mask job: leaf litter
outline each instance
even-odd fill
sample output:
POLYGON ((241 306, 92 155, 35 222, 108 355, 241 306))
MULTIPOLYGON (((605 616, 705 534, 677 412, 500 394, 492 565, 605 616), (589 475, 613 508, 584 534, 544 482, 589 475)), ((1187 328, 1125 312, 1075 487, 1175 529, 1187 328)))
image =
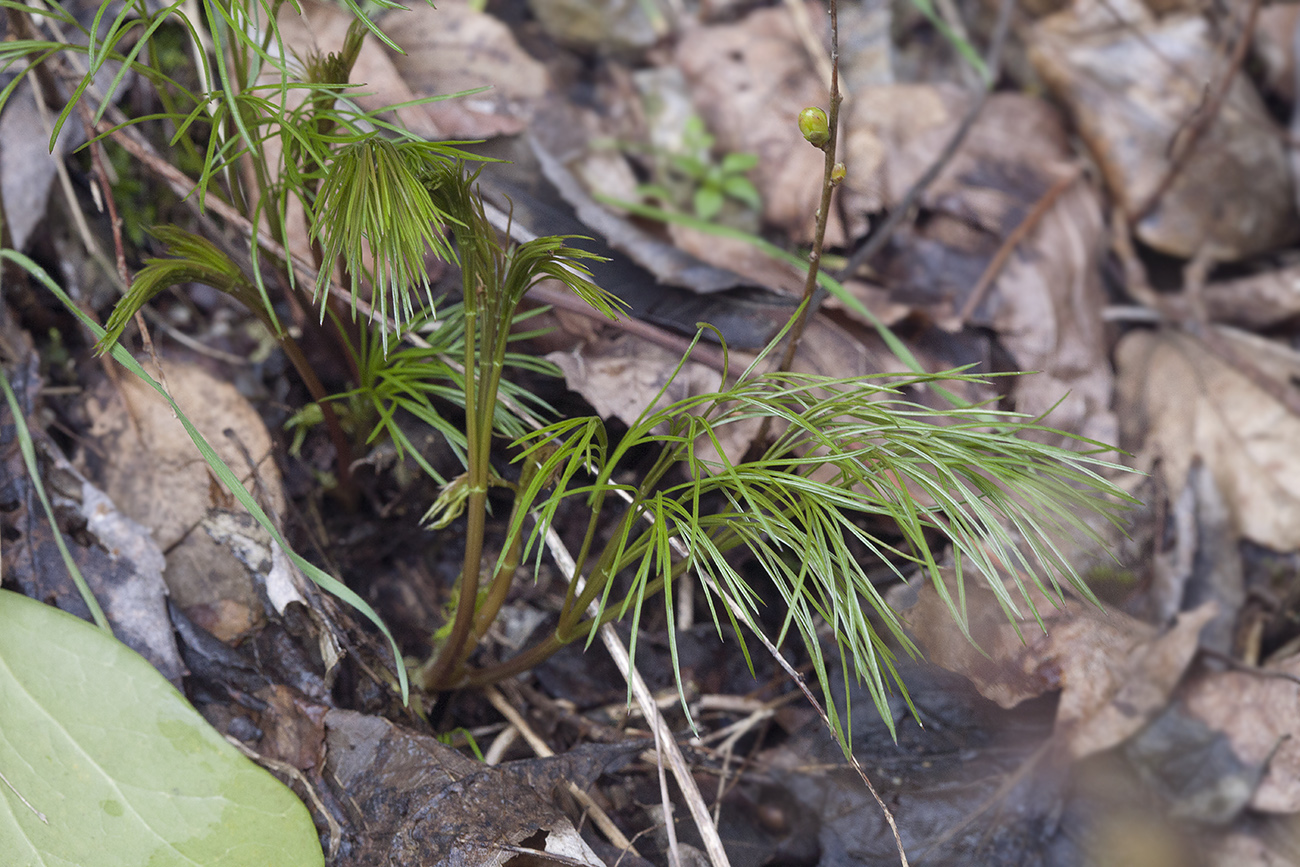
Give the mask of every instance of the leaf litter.
MULTIPOLYGON (((1264 585, 1241 572, 1240 545, 1295 552, 1295 415, 1277 395, 1297 380, 1288 346, 1297 311, 1287 246, 1298 236, 1293 176, 1275 106, 1295 103, 1294 62, 1282 7, 1260 10, 1253 34, 1263 78, 1234 58, 1252 2, 1223 15, 1177 4, 1076 0, 1043 17, 1030 9, 1018 39, 1055 101, 1022 93, 995 93, 879 256, 844 279, 856 298, 881 312, 931 370, 960 355, 997 369, 1036 370, 971 399, 999 398, 1068 432, 1124 445, 1153 477, 1146 516, 1168 515, 1167 526, 1134 527, 1147 546, 1126 546, 1107 605, 1039 597, 1012 629, 991 594, 970 588, 963 603, 974 645, 952 630, 933 588, 921 588, 908 622, 931 662, 961 674, 998 707, 1025 707, 1050 763, 1023 752, 992 771, 1007 783, 953 799, 940 791, 992 756, 993 731, 1022 724, 929 669, 914 675, 915 706, 894 709, 927 722, 893 750, 871 743, 866 721, 856 742, 905 806, 897 811, 911 850, 945 841, 930 863, 1020 863, 1034 851, 1055 851, 1063 863, 1105 862, 1129 844, 1118 801, 1091 805, 1104 819, 1089 826, 1064 781, 1071 774, 1131 775, 1159 797, 1154 839, 1167 819, 1191 823, 1204 865, 1295 863, 1296 632, 1251 637, 1242 617, 1261 593, 1271 621, 1284 624, 1296 611, 1295 570, 1264 585), (1126 211, 1166 304, 1116 305, 1119 289, 1146 303, 1106 257, 1106 199, 1126 211), (1153 251, 1183 259, 1204 250, 1236 265, 1203 283, 1165 276, 1153 251), (1214 329, 1254 363, 1246 369, 1196 334, 1196 326, 1214 329), (905 764, 909 745, 927 761, 950 759, 947 779, 905 764), (999 802, 1041 822, 1032 833, 995 813, 999 802)), ((382 21, 409 53, 395 56, 368 40, 357 76, 375 104, 491 84, 483 94, 403 110, 405 123, 431 137, 526 136, 552 188, 537 201, 564 209, 650 270, 668 291, 707 295, 714 311, 742 311, 751 349, 782 317, 746 299, 788 296, 798 289, 788 265, 676 223, 664 227, 601 201, 633 199, 650 162, 636 155, 652 132, 631 77, 651 69, 676 74, 714 141, 713 157, 754 152, 762 213, 740 217, 795 246, 808 237, 821 157, 800 139, 791 118, 805 105, 823 102, 824 88, 791 4, 690 20, 669 12, 630 24, 598 16, 506 15, 449 2, 382 21)), ((322 828, 339 828, 332 863, 502 863, 528 849, 591 864, 602 841, 551 796, 560 778, 598 786, 614 815, 650 830, 648 775, 614 769, 632 755, 625 744, 495 773, 440 745, 386 699, 375 653, 345 615, 303 619, 299 603, 269 593, 275 551, 244 546, 232 583, 170 586, 190 622, 182 632, 190 671, 207 671, 205 708, 216 725, 269 760, 291 767, 322 828), (240 645, 241 657, 202 668, 195 648, 211 636, 240 645), (220 688, 236 669, 265 675, 220 688)), ((832 243, 849 255, 935 163, 976 102, 955 84, 896 80, 878 54, 865 48, 864 73, 854 78, 841 139, 849 172, 833 221, 832 243)), ((785 742, 766 746, 721 805, 735 863, 769 863, 778 850, 807 864, 883 863, 893 850, 848 842, 881 838, 881 829, 838 824, 851 788, 829 771, 798 771, 816 759, 809 728, 790 717, 785 742), (797 829, 736 819, 762 808, 806 825, 797 829)), ((127 515, 167 500, 152 533, 173 581, 183 536, 231 538, 220 493, 167 458, 131 461, 130 436, 154 437, 138 419, 116 422, 97 480, 127 515), (184 481, 132 508, 130 486, 184 481), (171 508, 184 489, 201 492, 197 506, 171 508)), ((628 420, 657 392, 679 357, 599 324, 552 336, 569 385, 605 415, 628 420)), ((820 311, 796 367, 847 376, 899 368, 860 313, 840 300, 820 311)), ((530 692, 534 723, 560 745, 620 733, 563 704, 570 696, 530 692)), ((333 51, 344 20, 324 4, 304 4, 304 32, 289 43, 333 51)), ((502 729, 479 701, 459 695, 449 717, 494 738, 502 729)), ((889 39, 889 17, 878 3, 846 42, 875 47, 889 39)), ((273 449, 260 420, 238 409, 243 447, 260 462, 273 449)), ((680 388, 708 387, 719 371, 692 362, 680 388)), ((546 586, 524 590, 522 601, 545 611, 546 586)), ((914 45, 896 45, 898 69, 913 69, 914 45)), ((379 569, 413 568, 389 550, 379 569)), ((707 722, 722 728, 741 717, 716 712, 707 722)), ((1010 65, 1004 74, 1024 85, 1028 68, 1010 65)), ((265 466, 259 483, 274 492, 275 467, 265 466)), ((823 9, 810 3, 808 18, 821 28, 823 9)), ((5 582, 23 580, 7 556, 5 582)), ((738 693, 768 684, 717 684, 738 693)), ((717 757, 698 753, 702 775, 717 757)))

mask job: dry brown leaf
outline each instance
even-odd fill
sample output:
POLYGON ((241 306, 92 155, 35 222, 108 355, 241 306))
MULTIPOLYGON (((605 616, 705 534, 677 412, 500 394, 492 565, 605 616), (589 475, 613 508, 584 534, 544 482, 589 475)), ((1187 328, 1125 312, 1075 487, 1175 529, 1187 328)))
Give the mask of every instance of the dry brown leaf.
MULTIPOLYGON (((849 170, 843 185, 843 205, 853 216, 877 213, 901 200, 910 186, 923 173, 951 136, 969 102, 969 97, 956 87, 939 84, 898 84, 865 88, 856 93, 847 107, 841 141, 843 160, 849 170)), ((854 235, 865 234, 866 219, 851 221, 850 228, 854 235)))
MULTIPOLYGON (((1073 114, 1074 121, 1100 165, 1112 195, 1131 214, 1141 208, 1168 172, 1174 140, 1205 104, 1207 87, 1215 86, 1227 67, 1227 56, 1200 15, 1170 15, 1158 20, 1139 4, 1109 0, 1077 0, 1070 9, 1038 22, 1031 31, 1030 56, 1037 70, 1073 114)), ((1285 141, 1247 76, 1237 74, 1214 123, 1207 128, 1154 211, 1137 223, 1136 231, 1144 242, 1171 255, 1188 256, 1208 247, 1221 259, 1236 259, 1273 249, 1296 236, 1296 218, 1285 141)))
POLYGON ((325 756, 325 718, 329 708, 312 700, 288 685, 272 683, 256 691, 255 697, 261 704, 257 714, 257 725, 263 734, 257 746, 261 756, 284 762, 301 771, 320 773, 325 756))
MULTIPOLYGON (((169 405, 148 385, 134 377, 123 376, 117 386, 109 386, 88 404, 92 435, 105 441, 105 448, 112 456, 99 473, 106 491, 125 513, 151 528, 164 551, 173 546, 199 523, 211 505, 210 470, 169 405)), ((215 377, 195 365, 171 360, 164 365, 165 386, 190 420, 250 491, 269 496, 268 507, 282 514, 285 503, 278 470, 272 455, 273 443, 258 413, 230 382, 215 377), (258 465, 250 467, 240 444, 258 465)))
POLYGON ((1234 829, 1219 837, 1212 837, 1204 842, 1199 849, 1204 859, 1202 863, 1208 867, 1292 867, 1300 862, 1300 830, 1294 817, 1278 817, 1277 822, 1255 823, 1241 829, 1234 829))
MULTIPOLYGON (((761 160, 751 176, 763 200, 765 221, 802 243, 811 240, 823 177, 823 154, 804 140, 797 127, 798 113, 807 106, 826 105, 825 85, 820 81, 799 38, 789 10, 785 6, 755 11, 739 22, 698 28, 683 33, 674 58, 687 79, 695 106, 715 136, 719 151, 753 153, 761 160)), ((831 245, 845 244, 844 229, 833 211, 825 240, 831 245)), ((815 16, 825 11, 818 7, 815 16)))
MULTIPOLYGON (((924 308, 929 317, 955 328, 970 323, 993 328, 1019 369, 1036 371, 1013 382, 1015 409, 1036 416, 1052 411, 1045 421, 1052 426, 1099 441, 1114 442, 1118 427, 1110 408, 1113 384, 1101 311, 1105 304, 1097 264, 1103 248, 1103 227, 1097 195, 1069 163, 1070 152, 1059 115, 1043 101, 1013 94, 992 96, 962 146, 920 199, 927 214, 925 224, 900 235, 882 270, 896 300, 924 308), (972 299, 970 295, 1010 234, 1033 214, 1036 224, 1016 245, 984 299, 972 299), (1046 196, 1056 197, 1035 213, 1046 196)), ((900 85, 866 89, 855 98, 845 140, 850 169, 845 204, 853 215, 894 206, 938 158, 968 109, 971 97, 951 87, 900 85)))
MULTIPOLYGON (((201 525, 211 509, 225 504, 206 463, 169 406, 153 389, 134 377, 124 376, 117 386, 105 383, 87 404, 92 433, 107 456, 98 473, 102 486, 123 512, 148 527, 167 557, 166 581, 173 599, 202 625, 227 639, 247 633, 261 621, 264 606, 246 567, 211 538, 201 525)), ((258 413, 230 382, 215 378, 195 365, 168 361, 165 382, 175 400, 224 461, 273 514, 282 514, 286 502, 272 453, 273 443, 258 413), (244 450, 257 462, 256 470, 248 465, 244 450)))
POLYGON ((666 227, 674 246, 702 261, 727 270, 747 279, 760 286, 795 297, 801 296, 805 282, 803 270, 785 261, 777 259, 746 240, 724 237, 675 223, 666 227))
MULTIPOLYGON (((551 353, 546 357, 562 369, 569 388, 580 393, 602 418, 615 418, 628 425, 635 423, 667 383, 667 388, 654 406, 659 409, 679 400, 717 390, 721 384, 721 374, 706 365, 688 360, 672 383, 667 382, 681 359, 681 355, 626 334, 579 345, 569 351, 551 353)), ((734 461, 744 454, 758 424, 741 423, 727 426, 719 430, 723 450, 734 461)))
MULTIPOLYGON (((1116 746, 1140 729, 1164 707, 1196 650, 1199 630, 1215 613, 1210 604, 1182 615, 1165 634, 1118 611, 1098 609, 1071 599, 1058 604, 1031 590, 1028 595, 1042 619, 1043 629, 1029 615, 1009 623, 993 592, 981 584, 966 587, 967 616, 974 647, 953 624, 947 607, 929 583, 919 590, 917 603, 902 616, 931 662, 966 676, 984 696, 1008 708, 1049 691, 1062 690, 1055 730, 1075 759, 1116 746)), ((1026 601, 1014 587, 1008 590, 1023 609, 1026 601)))
MULTIPOLYGON (((1294 265, 1275 268, 1259 273, 1233 279, 1212 282, 1206 285, 1204 293, 1208 316, 1215 321, 1229 323, 1252 330, 1264 330, 1288 324, 1300 317, 1300 267, 1294 265)), ((1299 13, 1300 7, 1294 7, 1299 13)))
POLYGON ((1300 681, 1300 658, 1294 656, 1278 664, 1270 665, 1258 672, 1242 671, 1213 672, 1198 678, 1188 686, 1181 700, 1189 712, 1213 729, 1226 734, 1237 757, 1247 764, 1262 766, 1267 762, 1267 771, 1250 801, 1251 808, 1270 813, 1300 813, 1300 681))
POLYGON ((471 96, 428 103, 419 107, 442 133, 443 138, 482 138, 521 132, 532 115, 535 102, 545 95, 551 84, 546 68, 519 47, 506 24, 461 0, 451 0, 433 5, 415 4, 410 8, 388 12, 377 23, 406 54, 391 56, 393 64, 407 86, 419 96, 444 95, 487 86, 491 89, 471 96))
POLYGON ((569 820, 548 801, 554 786, 570 779, 585 788, 612 762, 635 753, 620 746, 586 745, 557 757, 489 766, 468 759, 433 738, 403 729, 381 718, 332 709, 325 717, 328 778, 336 782, 361 819, 357 843, 340 865, 386 864, 392 867, 419 867, 434 864, 456 867, 495 867, 507 863, 557 863, 600 866, 604 864, 585 843, 569 820))
POLYGON ((1296 74, 1294 33, 1300 20, 1300 7, 1293 4, 1266 4, 1259 10, 1252 42, 1253 55, 1261 67, 1261 80, 1268 89, 1289 104, 1294 102, 1296 91, 1296 74))
POLYGON ((1244 375, 1221 360, 1194 337, 1170 332, 1134 332, 1122 340, 1116 350, 1120 415, 1125 422, 1124 443, 1142 443, 1159 462, 1173 500, 1184 488, 1192 462, 1198 459, 1210 470, 1244 538, 1281 552, 1300 549, 1300 451, 1300 420, 1244 375))

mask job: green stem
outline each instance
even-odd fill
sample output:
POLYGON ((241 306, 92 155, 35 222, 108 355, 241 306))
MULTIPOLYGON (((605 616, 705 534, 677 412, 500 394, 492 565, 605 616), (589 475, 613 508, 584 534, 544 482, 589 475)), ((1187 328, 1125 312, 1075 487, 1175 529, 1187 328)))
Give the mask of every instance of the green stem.
MULTIPOLYGON (((544 639, 517 655, 500 663, 468 672, 456 686, 479 687, 500 681, 533 668, 576 639, 618 618, 623 604, 607 606, 599 615, 577 623, 563 634, 558 628, 544 639)), ((659 593, 667 583, 677 579, 690 565, 690 560, 681 560, 675 563, 668 576, 661 576, 646 584, 644 594, 648 597, 659 593)), ((588 588, 595 582, 588 582, 588 588)))
POLYGON ((491 414, 496 396, 482 394, 483 376, 477 362, 478 353, 487 353, 490 322, 479 323, 479 312, 482 305, 484 288, 475 268, 468 258, 464 264, 466 285, 465 302, 465 376, 468 499, 465 550, 452 629, 447 639, 438 652, 421 670, 418 676, 419 683, 427 692, 448 688, 463 663, 465 648, 474 624, 486 522, 491 430, 491 414))
MULTIPOLYGON (((838 41, 837 2, 830 4, 831 28, 831 75, 828 120, 829 138, 822 147, 824 154, 824 172, 819 208, 817 212, 812 251, 809 256, 802 301, 788 335, 786 347, 778 370, 782 372, 790 370, 813 306, 812 301, 816 290, 829 217, 832 194, 837 182, 833 178, 836 161, 838 133, 838 118, 842 97, 838 84, 838 41)), ((772 416, 764 416, 750 450, 751 455, 761 453, 766 446, 770 433, 772 416)))
MULTIPOLYGON (((820 203, 818 209, 812 249, 806 274, 802 305, 789 335, 780 370, 785 372, 790 369, 812 307, 811 301, 815 292, 829 216, 832 194, 836 184, 833 175, 836 162, 838 131, 838 116, 842 98, 838 85, 837 3, 830 3, 832 41, 831 50, 832 64, 828 119, 829 139, 822 147, 824 154, 824 172, 820 203)), ((768 421, 764 419, 764 439, 768 421)))
MULTIPOLYGON (((576 592, 577 581, 571 579, 556 631, 566 632, 572 628, 575 622, 598 596, 604 593, 605 587, 623 566, 611 563, 617 556, 620 563, 628 561, 629 548, 618 551, 619 542, 630 532, 632 524, 641 516, 640 505, 667 472, 680 458, 680 444, 666 444, 656 462, 646 474, 614 534, 606 545, 582 591, 576 592)), ((575 562, 574 578, 582 573, 582 567, 586 558, 586 541, 581 560, 575 562)), ((617 451, 608 466, 617 466, 619 456, 617 451)), ((598 481, 605 482, 603 477, 598 481)))

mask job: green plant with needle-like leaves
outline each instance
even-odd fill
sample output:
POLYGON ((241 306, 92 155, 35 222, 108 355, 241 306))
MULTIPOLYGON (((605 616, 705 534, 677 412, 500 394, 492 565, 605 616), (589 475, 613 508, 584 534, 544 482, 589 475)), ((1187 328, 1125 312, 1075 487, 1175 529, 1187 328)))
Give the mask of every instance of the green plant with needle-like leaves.
MULTIPOLYGON (((447 351, 463 356, 464 326, 457 306, 429 345, 387 353, 395 339, 435 317, 424 266, 427 255, 456 261, 445 232, 458 219, 440 204, 473 202, 473 176, 462 169, 465 156, 452 144, 423 142, 386 119, 386 110, 362 110, 351 98, 350 74, 364 39, 378 30, 359 12, 338 54, 292 57, 275 22, 283 0, 266 5, 254 0, 215 0, 201 4, 195 20, 180 2, 154 10, 142 3, 104 4, 89 29, 57 6, 46 10, 5 3, 15 38, 0 45, 0 69, 28 62, 52 93, 62 77, 72 94, 55 123, 55 135, 67 121, 91 123, 90 135, 121 145, 169 183, 178 184, 174 174, 160 169, 142 132, 166 131, 179 157, 202 167, 191 185, 196 201, 251 241, 245 254, 227 236, 209 238, 173 225, 153 230, 165 253, 147 260, 99 334, 98 351, 110 351, 140 308, 169 287, 204 282, 245 304, 275 335, 314 399, 315 410, 328 427, 337 453, 337 490, 349 502, 353 444, 311 362, 277 309, 319 310, 323 335, 356 372, 355 393, 368 413, 368 430, 392 436, 399 451, 410 448, 393 416, 404 409, 465 451, 473 440, 441 422, 446 407, 460 400, 459 361, 447 361, 447 351), (151 84, 164 111, 146 116, 123 116, 108 96, 130 70, 151 84), (310 263, 286 253, 292 204, 298 202, 314 245, 310 263), (197 63, 189 70, 171 68, 186 53, 176 50, 176 33, 188 35, 197 63), (361 287, 369 287, 370 326, 355 327, 361 287), (96 90, 95 74, 118 66, 110 87, 96 90), (336 272, 343 278, 345 304, 330 291, 336 272), (60 37, 79 30, 80 46, 60 37)), ((524 392, 507 385, 499 402, 495 378, 489 427, 511 436, 522 432, 509 410, 530 404, 524 392)), ((509 352, 498 359, 502 365, 548 367, 509 352)), ((541 239, 531 249, 562 250, 559 240, 541 239)), ((342 588, 317 569, 307 572, 336 591, 342 588)), ((378 617, 357 597, 345 593, 383 630, 378 617)), ((396 676, 406 696, 406 673, 399 666, 396 676)), ((0 94, 0 103, 11 95, 21 76, 0 94)))
MULTIPOLYGON (((436 318, 427 312, 411 321, 406 344, 384 352, 383 327, 377 322, 362 331, 355 354, 358 364, 358 387, 330 397, 331 404, 342 405, 353 427, 369 432, 364 441, 367 447, 386 436, 400 458, 408 454, 435 481, 444 485, 447 480, 427 462, 399 419, 403 413, 425 426, 428 432, 440 435, 463 465, 466 443, 464 430, 446 418, 445 407, 463 404, 464 384, 461 365, 454 359, 464 358, 464 305, 458 302, 438 305, 436 318)), ((503 378, 493 421, 497 434, 510 440, 520 436, 553 411, 546 403, 508 378, 503 378)), ((549 361, 524 352, 507 352, 502 361, 507 369, 556 376, 561 372, 549 361)), ((538 309, 517 315, 508 340, 521 343, 539 335, 520 326, 542 311, 538 309)), ((321 422, 319 408, 313 404, 299 413, 294 422, 301 436, 309 424, 321 422)))
MULTIPOLYGON (((1011 615, 1032 609, 1030 588, 1091 595, 1057 545, 1061 536, 1089 532, 1085 517, 1126 499, 1100 473, 1111 468, 1098 442, 1073 452, 1039 443, 1040 421, 976 406, 936 413, 913 400, 912 390, 975 377, 959 372, 846 379, 790 373, 772 363, 781 339, 802 329, 800 317, 753 363, 710 393, 645 411, 624 435, 613 439, 600 418, 568 418, 540 424, 547 412, 504 376, 509 367, 543 367, 511 349, 522 301, 537 279, 556 278, 598 310, 613 317, 618 303, 593 282, 584 264, 594 257, 554 236, 509 246, 489 223, 464 158, 451 145, 420 142, 349 100, 348 72, 372 24, 358 19, 341 54, 290 64, 276 27, 248 0, 205 4, 205 21, 191 23, 177 5, 121 17, 82 54, 92 70, 112 59, 149 77, 173 108, 151 119, 174 123, 174 143, 203 157, 200 195, 266 227, 241 261, 211 241, 175 228, 158 231, 170 255, 149 261, 112 317, 100 347, 110 348, 139 306, 176 281, 203 281, 243 301, 278 335, 335 436, 343 485, 350 444, 331 407, 336 403, 370 419, 362 428, 417 453, 395 418, 400 410, 443 436, 463 458, 464 473, 448 482, 426 518, 435 525, 464 522, 464 561, 445 624, 415 678, 429 692, 482 684, 525 670, 570 641, 588 640, 600 624, 627 616, 640 626, 648 604, 661 599, 672 639, 673 595, 683 574, 698 573, 714 620, 756 629, 763 604, 780 604, 784 615, 774 641, 799 636, 830 698, 825 636, 868 687, 884 717, 887 695, 896 685, 894 653, 914 649, 869 574, 881 562, 899 578, 930 580, 948 603, 956 628, 966 630, 961 589, 967 581, 988 582, 1011 615), (477 662, 474 653, 504 604, 523 564, 536 564, 561 504, 576 498, 586 510, 575 574, 553 632, 509 660, 477 662), (355 369, 354 388, 329 396, 275 310, 281 291, 320 316, 355 369), (194 94, 136 59, 158 27, 179 22, 192 33, 205 26, 219 48, 198 71, 210 90, 194 94), (459 265, 462 297, 436 323, 423 261, 429 253, 459 265), (316 258, 307 268, 284 254, 291 201, 302 203, 316 258), (756 458, 730 460, 721 443, 729 426, 762 423, 756 458), (486 550, 490 489, 512 494, 503 546, 486 550), (761 569, 780 598, 764 601, 739 566, 742 555, 761 569), (351 330, 369 286, 370 328, 351 330), (501 445, 519 466, 517 474, 500 470, 501 445), (463 429, 445 421, 453 404, 464 413, 463 429), (944 548, 958 580, 943 582, 944 548), (240 183, 232 170, 239 160, 251 164, 240 183), (122 54, 128 29, 141 37, 122 54), (632 475, 632 456, 651 463, 632 475)), ((47 57, 64 46, 26 38, 0 46, 0 61, 47 57)), ((833 185, 835 99, 826 134, 827 178, 823 214, 833 185)), ((723 167, 716 188, 740 200, 740 166, 723 167)), ((110 135, 124 135, 137 118, 120 122, 110 135)))
POLYGON ((501 600, 519 562, 527 560, 564 500, 578 497, 588 508, 588 527, 575 559, 586 586, 571 585, 554 633, 514 658, 476 670, 465 664, 475 641, 455 634, 420 677, 427 689, 484 683, 529 669, 569 641, 588 639, 599 624, 629 615, 639 623, 645 605, 658 597, 671 627, 673 583, 689 569, 701 573, 713 616, 737 626, 757 623, 763 604, 731 556, 743 547, 776 587, 785 617, 776 642, 798 633, 824 685, 834 720, 820 625, 829 626, 839 650, 864 681, 887 722, 887 696, 894 687, 893 648, 914 649, 867 571, 881 561, 901 579, 916 571, 943 593, 958 629, 966 630, 962 601, 947 594, 933 540, 941 536, 951 543, 959 588, 964 580, 987 580, 1011 614, 1034 609, 1026 586, 1007 592, 1000 574, 1027 575, 1031 584, 1059 594, 1062 580, 1092 597, 1052 540, 1084 529, 1079 516, 1109 509, 1106 497, 1116 493, 1098 472, 1113 466, 1098 456, 1066 453, 1021 435, 1044 430, 1034 419, 977 408, 938 413, 907 399, 908 390, 938 380, 979 380, 953 372, 934 376, 901 375, 868 381, 796 374, 763 374, 753 365, 728 387, 647 412, 615 443, 598 418, 565 419, 520 439, 521 474, 505 550, 484 573, 493 576, 485 593, 463 574, 458 599, 483 630, 490 622, 484 600, 501 600), (725 428, 763 417, 778 419, 785 428, 756 460, 734 464, 721 455, 725 428), (636 484, 618 483, 628 457, 648 447, 659 455, 636 484), (883 519, 902 539, 891 541, 864 519, 883 519), (615 522, 605 545, 594 545, 602 520, 615 522), (672 472, 684 463, 684 482, 672 472))

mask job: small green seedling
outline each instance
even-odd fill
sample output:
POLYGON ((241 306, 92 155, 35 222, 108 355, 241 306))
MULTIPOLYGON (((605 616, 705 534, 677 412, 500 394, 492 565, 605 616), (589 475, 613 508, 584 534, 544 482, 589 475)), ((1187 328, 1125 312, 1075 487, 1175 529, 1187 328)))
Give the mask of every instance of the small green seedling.
POLYGON ((683 206, 688 199, 696 216, 705 220, 713 219, 721 212, 728 197, 756 212, 762 208, 761 196, 747 175, 759 162, 757 155, 750 153, 727 153, 717 162, 713 156, 714 138, 707 130, 699 115, 692 115, 686 122, 683 132, 681 150, 672 152, 657 152, 659 182, 640 185, 637 192, 645 199, 656 199, 666 205, 683 206))

